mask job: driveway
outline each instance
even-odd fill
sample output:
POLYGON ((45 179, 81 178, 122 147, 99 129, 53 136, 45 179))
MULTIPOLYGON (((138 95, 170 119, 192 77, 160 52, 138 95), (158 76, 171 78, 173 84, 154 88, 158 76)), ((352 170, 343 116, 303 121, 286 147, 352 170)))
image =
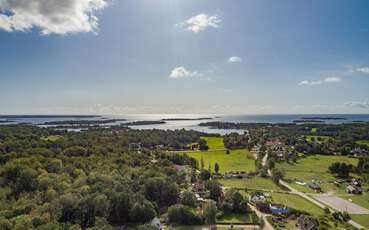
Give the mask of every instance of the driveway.
POLYGON ((339 211, 343 212, 345 211, 350 214, 369 214, 369 210, 354 203, 348 201, 337 196, 333 195, 322 194, 320 195, 314 195, 314 198, 323 203, 339 211))

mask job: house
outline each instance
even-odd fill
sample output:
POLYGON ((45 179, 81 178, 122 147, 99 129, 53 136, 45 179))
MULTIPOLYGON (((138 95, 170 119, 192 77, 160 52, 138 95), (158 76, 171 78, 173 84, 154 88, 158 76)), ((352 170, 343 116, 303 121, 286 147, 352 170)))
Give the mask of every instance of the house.
POLYGON ((250 202, 255 204, 258 203, 266 203, 267 201, 266 197, 262 194, 253 194, 250 198, 250 202))
POLYGON ((305 215, 300 215, 297 219, 297 224, 300 230, 317 230, 318 228, 318 222, 316 220, 309 216, 305 215))
POLYGON ((352 185, 348 185, 346 189, 347 193, 352 194, 362 194, 363 191, 361 190, 363 189, 357 186, 352 185))
POLYGON ((150 223, 150 225, 154 227, 159 230, 163 229, 162 228, 161 223, 159 218, 156 217, 152 219, 150 223))
POLYGON ((322 191, 321 187, 315 182, 313 181, 309 183, 308 186, 316 192, 322 192, 322 191))

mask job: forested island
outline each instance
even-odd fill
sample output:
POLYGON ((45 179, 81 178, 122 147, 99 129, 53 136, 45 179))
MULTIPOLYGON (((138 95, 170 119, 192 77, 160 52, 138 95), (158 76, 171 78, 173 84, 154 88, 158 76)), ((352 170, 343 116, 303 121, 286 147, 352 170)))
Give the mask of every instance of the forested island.
POLYGON ((99 120, 74 120, 56 121, 45 122, 41 125, 61 125, 65 126, 70 125, 98 125, 112 123, 126 121, 126 119, 103 119, 99 120))

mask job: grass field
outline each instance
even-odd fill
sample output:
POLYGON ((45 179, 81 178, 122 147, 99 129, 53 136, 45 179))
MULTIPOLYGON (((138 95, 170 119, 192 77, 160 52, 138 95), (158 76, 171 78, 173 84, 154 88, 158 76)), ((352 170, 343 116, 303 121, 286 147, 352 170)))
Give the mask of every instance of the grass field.
POLYGON ((369 215, 351 215, 352 220, 353 220, 363 226, 367 228, 368 230, 369 228, 369 215))
POLYGON ((215 149, 213 150, 217 149, 219 150, 220 149, 225 149, 225 147, 223 141, 223 137, 201 137, 201 139, 205 140, 207 142, 209 149, 210 150, 215 149))
POLYGON ((264 178, 255 176, 249 179, 222 179, 218 181, 225 187, 230 187, 240 189, 246 189, 244 188, 250 189, 261 190, 266 189, 264 190, 282 191, 282 189, 275 184, 269 179, 264 178))
POLYGON ((43 137, 40 139, 47 141, 53 141, 51 142, 56 141, 60 139, 63 138, 62 136, 58 135, 52 135, 47 137, 43 137))
POLYGON ((297 195, 285 193, 280 193, 274 192, 270 195, 272 195, 272 201, 275 203, 281 204, 294 209, 307 212, 313 215, 317 216, 322 215, 324 214, 324 210, 307 200, 297 195))
POLYGON ((217 220, 217 224, 237 223, 240 224, 253 224, 255 221, 255 217, 253 217, 252 213, 243 214, 239 214, 233 213, 235 214, 226 214, 222 216, 217 220))
POLYGON ((336 179, 327 171, 330 165, 335 162, 344 162, 350 164, 356 165, 358 161, 356 158, 351 158, 344 156, 334 156, 314 155, 299 159, 297 163, 283 163, 278 165, 278 167, 283 169, 286 173, 285 179, 291 186, 300 191, 305 192, 314 192, 308 187, 307 183, 313 180, 321 182, 321 186, 324 192, 333 190, 337 190, 333 182, 336 179), (299 185, 295 183, 296 180, 304 181, 307 185, 299 185))
POLYGON ((249 151, 245 150, 230 150, 230 154, 226 154, 226 150, 210 150, 206 151, 199 151, 187 152, 188 155, 197 159, 200 165, 201 159, 203 159, 205 168, 208 169, 209 163, 214 171, 214 165, 217 161, 220 167, 220 173, 223 173, 233 171, 233 172, 238 171, 243 171, 248 172, 255 171, 255 165, 254 160, 248 157, 249 151))
POLYGON ((362 140, 355 142, 358 144, 365 145, 369 146, 369 140, 362 140))

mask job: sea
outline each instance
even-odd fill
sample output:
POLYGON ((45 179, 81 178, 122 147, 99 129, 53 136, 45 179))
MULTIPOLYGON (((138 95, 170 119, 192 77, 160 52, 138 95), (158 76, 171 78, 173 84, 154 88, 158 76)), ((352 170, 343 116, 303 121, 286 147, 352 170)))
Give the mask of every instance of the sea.
MULTIPOLYGON (((118 121, 113 123, 105 124, 103 126, 112 126, 119 125, 126 122, 139 121, 156 121, 164 119, 173 119, 171 120, 166 120, 164 124, 130 126, 134 129, 153 129, 174 130, 179 129, 194 130, 209 133, 217 133, 222 135, 234 132, 243 133, 243 130, 223 129, 216 129, 208 127, 199 126, 200 123, 214 121, 243 123, 270 123, 274 124, 279 123, 292 123, 297 120, 306 119, 314 119, 326 124, 336 124, 356 122, 369 122, 369 114, 311 114, 267 115, 225 115, 203 114, 130 114, 128 115, 115 115, 87 116, 76 116, 70 115, 66 116, 62 115, 16 115, 0 115, 0 121, 13 121, 8 123, 4 123, 0 122, 0 125, 5 125, 21 123, 26 123, 36 125, 42 127, 49 127, 42 124, 46 122, 57 121, 82 120, 120 119, 126 119, 126 121, 118 121)), ((80 129, 70 129, 70 131, 80 131, 80 129)))

